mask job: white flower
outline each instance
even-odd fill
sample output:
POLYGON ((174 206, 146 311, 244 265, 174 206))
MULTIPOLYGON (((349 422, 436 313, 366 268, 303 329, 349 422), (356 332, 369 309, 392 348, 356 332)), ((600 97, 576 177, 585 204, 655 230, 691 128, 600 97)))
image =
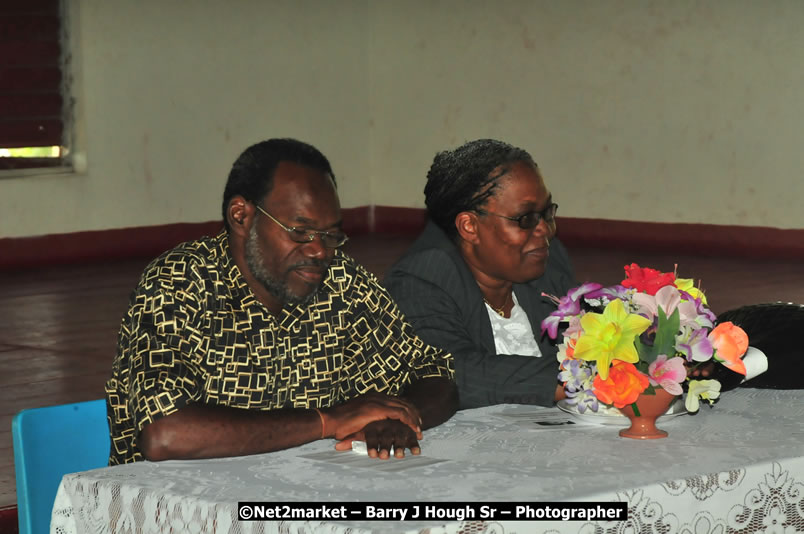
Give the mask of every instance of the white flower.
POLYGON ((718 398, 720 394, 721 384, 716 380, 690 380, 689 387, 685 403, 686 409, 690 412, 697 412, 699 408, 699 398, 708 401, 712 404, 714 400, 718 398))

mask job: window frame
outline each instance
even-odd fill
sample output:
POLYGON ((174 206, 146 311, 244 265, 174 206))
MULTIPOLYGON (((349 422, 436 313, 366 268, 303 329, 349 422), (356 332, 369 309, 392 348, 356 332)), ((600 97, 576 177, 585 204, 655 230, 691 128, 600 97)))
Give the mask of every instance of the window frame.
MULTIPOLYGON (((59 144, 62 154, 57 158, 7 158, 20 163, 20 165, 0 165, 0 179, 34 176, 53 175, 83 174, 86 170, 85 155, 78 150, 78 138, 76 124, 77 110, 78 106, 75 97, 75 80, 77 80, 76 61, 77 40, 76 38, 78 2, 69 0, 55 0, 58 9, 59 57, 61 108, 61 140, 59 144)), ((27 4, 27 0, 20 0, 21 5, 27 4)), ((49 4, 47 0, 41 4, 49 4)))

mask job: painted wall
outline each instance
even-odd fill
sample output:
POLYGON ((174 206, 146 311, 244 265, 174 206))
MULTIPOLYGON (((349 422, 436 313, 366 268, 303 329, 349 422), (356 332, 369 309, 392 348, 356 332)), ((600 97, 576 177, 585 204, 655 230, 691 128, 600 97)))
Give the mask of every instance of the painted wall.
POLYGON ((11 237, 220 219, 222 194, 228 172, 235 158, 249 145, 270 137, 298 137, 315 145, 331 158, 346 206, 371 204, 367 153, 369 116, 365 0, 299 2, 295 0, 215 1, 144 0, 67 0, 74 12, 74 30, 79 131, 87 160, 86 174, 0 179, 0 236, 11 237))
POLYGON ((804 149, 804 1, 709 0, 705 2, 682 0, 522 1, 493 2, 461 1, 428 2, 429 9, 411 10, 406 2, 372 3, 370 61, 372 88, 372 176, 386 178, 382 186, 375 180, 374 203, 420 206, 425 174, 436 151, 479 137, 497 137, 526 148, 539 163, 563 215, 626 220, 804 228, 804 149))
POLYGON ((797 0, 674 0, 506 0, 390 0, 181 2, 177 0, 72 0, 79 145, 89 162, 85 174, 0 178, 0 238, 218 219, 222 189, 231 162, 247 145, 270 136, 294 136, 315 144, 330 158, 338 177, 343 207, 379 205, 421 207, 425 173, 436 151, 478 137, 498 137, 528 149, 539 163, 563 215, 626 220, 804 228, 804 182, 799 175, 804 162, 804 31, 804 3, 797 0))

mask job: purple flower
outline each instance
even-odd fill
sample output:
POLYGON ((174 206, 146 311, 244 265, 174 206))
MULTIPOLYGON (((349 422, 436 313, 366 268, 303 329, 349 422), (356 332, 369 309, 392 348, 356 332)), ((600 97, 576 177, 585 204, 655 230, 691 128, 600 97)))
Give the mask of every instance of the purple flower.
POLYGON ((570 359, 565 359, 562 363, 562 370, 558 376, 558 380, 565 383, 565 390, 567 397, 567 405, 576 406, 580 413, 584 413, 588 409, 597 412, 599 406, 597 397, 594 395, 592 385, 594 377, 596 373, 596 368, 594 364, 590 366, 586 362, 570 359))
POLYGON ((576 315, 581 312, 581 297, 590 292, 598 290, 603 286, 600 284, 587 282, 576 288, 569 290, 567 294, 559 299, 553 296, 542 293, 542 295, 548 298, 557 304, 557 310, 553 312, 541 322, 541 331, 543 335, 546 331, 551 339, 555 339, 558 334, 558 327, 560 323, 564 321, 566 317, 576 315))
POLYGON ((541 322, 541 332, 543 336, 546 331, 551 339, 556 339, 558 332, 558 327, 563 318, 558 312, 553 312, 541 322))
POLYGON ((571 406, 575 406, 579 413, 583 414, 588 409, 594 412, 597 412, 599 408, 599 402, 592 389, 584 389, 566 388, 566 403, 571 406))
POLYGON ((601 299, 612 300, 614 299, 627 300, 627 294, 630 290, 622 285, 618 285, 607 287, 603 287, 598 284, 598 289, 587 293, 585 297, 588 299, 601 299))
POLYGON ((701 327, 712 328, 716 319, 716 315, 702 302, 702 298, 696 298, 686 291, 680 290, 680 293, 683 299, 688 301, 694 304, 697 315, 695 322, 701 327))
POLYGON ((597 412, 599 408, 599 402, 597 398, 594 394, 592 390, 584 390, 578 398, 577 404, 577 408, 580 413, 583 414, 587 408, 594 412, 597 412))
POLYGON ((714 347, 708 337, 708 331, 704 328, 700 328, 696 330, 691 330, 691 333, 685 336, 682 336, 682 340, 677 342, 677 348, 680 353, 684 354, 688 362, 693 361, 703 362, 711 359, 714 351, 714 347), (688 339, 683 339, 685 337, 688 339))

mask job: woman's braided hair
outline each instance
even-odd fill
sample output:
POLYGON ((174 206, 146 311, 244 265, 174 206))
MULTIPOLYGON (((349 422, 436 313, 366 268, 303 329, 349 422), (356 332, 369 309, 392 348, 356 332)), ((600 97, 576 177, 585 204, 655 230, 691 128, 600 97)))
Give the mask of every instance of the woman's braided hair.
POLYGON ((458 148, 437 153, 427 175, 427 181, 424 191, 428 217, 436 224, 453 240, 458 236, 454 220, 459 213, 480 208, 495 194, 499 179, 507 173, 513 163, 524 161, 536 165, 529 153, 522 149, 501 141, 490 139, 481 139, 468 142, 458 148))

